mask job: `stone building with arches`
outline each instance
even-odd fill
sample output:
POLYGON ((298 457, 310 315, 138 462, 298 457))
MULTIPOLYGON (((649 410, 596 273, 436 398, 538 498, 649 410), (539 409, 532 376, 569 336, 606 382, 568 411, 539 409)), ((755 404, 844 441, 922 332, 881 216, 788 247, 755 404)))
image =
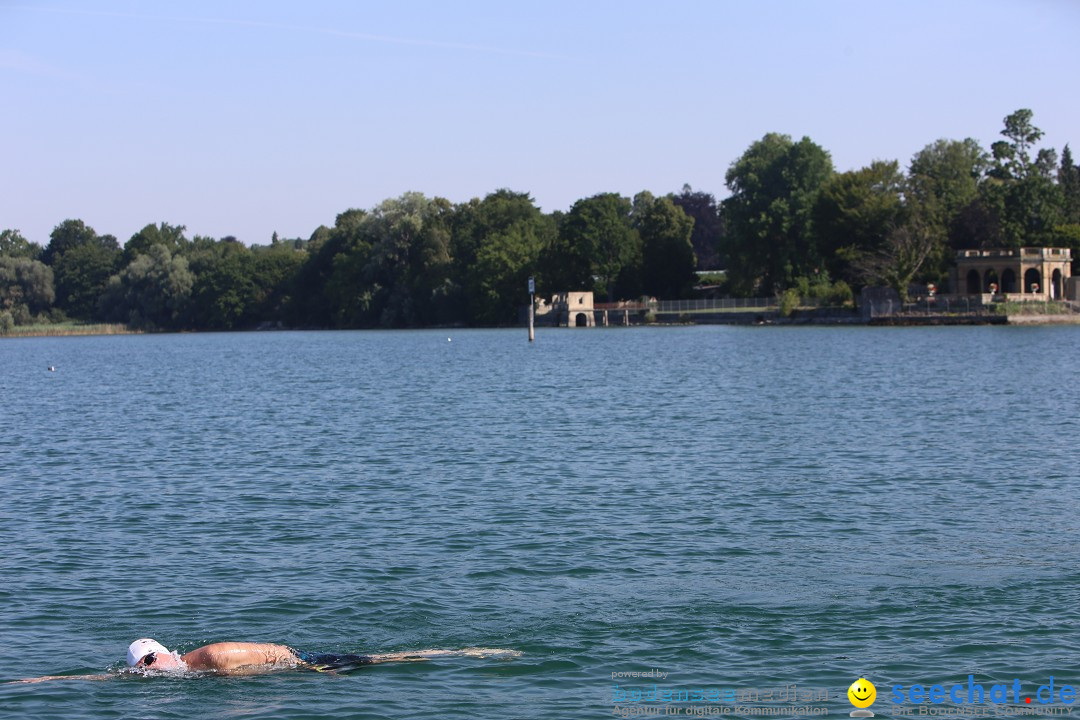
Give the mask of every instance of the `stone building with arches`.
POLYGON ((958 252, 952 282, 955 294, 998 296, 1010 301, 1044 301, 1066 299, 1067 289, 1076 284, 1068 282, 1071 276, 1071 250, 1067 248, 1026 247, 1017 249, 990 249, 962 250, 958 252))
POLYGON ((543 324, 565 327, 596 327, 594 300, 594 294, 590 292, 571 292, 554 294, 550 302, 540 299, 536 312, 536 322, 543 324))

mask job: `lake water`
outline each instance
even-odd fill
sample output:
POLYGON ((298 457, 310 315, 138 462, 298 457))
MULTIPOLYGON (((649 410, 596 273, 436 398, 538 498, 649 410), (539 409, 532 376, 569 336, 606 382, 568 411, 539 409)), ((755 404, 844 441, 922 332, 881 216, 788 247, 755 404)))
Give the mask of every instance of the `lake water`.
POLYGON ((765 328, 714 327, 542 330, 532 346, 523 330, 159 335, 20 339, 0 342, 0 681, 45 674, 114 673, 109 681, 0 685, 3 717, 120 718, 562 718, 613 717, 615 688, 650 687, 654 680, 613 679, 612 673, 661 669, 660 688, 826 688, 830 715, 848 715, 847 686, 863 675, 878 685, 877 716, 893 717, 892 685, 1021 682, 1027 695, 1049 680, 1080 686, 1080 529, 1077 377, 1080 327, 765 328), (341 677, 300 671, 247 677, 151 678, 119 673, 129 641, 145 635, 184 651, 222 639, 278 642, 309 651, 368 652, 482 646, 520 650, 518 659, 449 658, 424 663, 371 666, 341 677))

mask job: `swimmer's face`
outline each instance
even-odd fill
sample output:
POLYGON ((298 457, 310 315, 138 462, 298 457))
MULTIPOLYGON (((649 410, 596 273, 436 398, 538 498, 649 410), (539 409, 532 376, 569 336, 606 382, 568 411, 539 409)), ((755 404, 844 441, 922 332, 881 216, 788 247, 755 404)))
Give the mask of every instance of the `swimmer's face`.
POLYGON ((175 656, 170 653, 153 652, 148 654, 139 660, 135 667, 142 669, 147 669, 165 671, 178 669, 181 667, 175 656))

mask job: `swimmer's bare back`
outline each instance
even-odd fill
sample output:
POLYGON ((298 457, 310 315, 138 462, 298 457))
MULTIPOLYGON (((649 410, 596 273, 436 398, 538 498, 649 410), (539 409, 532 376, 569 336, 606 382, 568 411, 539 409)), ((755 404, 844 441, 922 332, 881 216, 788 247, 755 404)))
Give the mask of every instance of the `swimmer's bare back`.
POLYGON ((222 642, 204 646, 183 655, 181 659, 188 669, 198 671, 212 671, 222 673, 228 673, 252 668, 265 669, 295 666, 300 660, 287 646, 267 643, 222 642))

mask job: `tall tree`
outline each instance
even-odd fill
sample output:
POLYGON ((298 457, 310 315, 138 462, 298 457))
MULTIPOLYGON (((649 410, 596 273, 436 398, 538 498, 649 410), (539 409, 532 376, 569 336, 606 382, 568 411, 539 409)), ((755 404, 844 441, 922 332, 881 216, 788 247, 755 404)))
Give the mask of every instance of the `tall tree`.
POLYGON ((360 323, 356 299, 363 282, 363 270, 370 252, 370 243, 363 232, 363 219, 367 212, 360 209, 350 209, 337 215, 334 227, 321 226, 313 232, 306 244, 304 261, 291 282, 291 301, 285 310, 292 324, 304 326, 327 327, 339 326, 350 327, 360 323), (337 257, 346 254, 351 268, 348 272, 336 270, 335 265, 342 262, 337 257), (337 271, 339 291, 333 293, 328 284, 337 271))
POLYGON ((824 183, 814 208, 814 218, 819 250, 832 277, 854 279, 849 269, 863 255, 876 251, 883 245, 890 232, 904 222, 904 178, 896 161, 874 161, 867 167, 834 175, 824 183))
POLYGON ((80 220, 66 220, 52 230, 50 241, 43 254, 42 260, 53 267, 56 289, 56 305, 68 315, 77 319, 88 320, 96 317, 99 299, 120 259, 120 251, 116 238, 110 235, 99 236, 95 231, 80 220))
POLYGON ((989 239, 989 230, 985 223, 989 216, 986 207, 979 202, 979 186, 989 166, 989 157, 976 140, 967 138, 962 141, 941 139, 929 144, 913 156, 909 168, 906 189, 906 199, 910 215, 918 219, 920 225, 933 241, 933 247, 926 261, 926 273, 935 277, 938 282, 947 277, 957 250, 967 248, 989 239))
POLYGON ((984 201, 1000 218, 1003 240, 1010 247, 1047 245, 1053 242, 1053 228, 1061 223, 1063 201, 1060 188, 1055 184, 1053 174, 1058 163, 1054 149, 1040 149, 1033 162, 1030 152, 1044 133, 1031 122, 1033 114, 1030 109, 1021 109, 1006 117, 1002 134, 1009 140, 995 142, 992 147, 993 161, 987 181, 982 187, 984 201))
POLYGON ((370 316, 372 289, 366 276, 366 269, 371 256, 373 240, 368 232, 366 222, 367 212, 359 209, 350 209, 338 215, 333 228, 317 231, 309 242, 309 257, 300 277, 305 286, 299 293, 308 297, 308 323, 340 327, 356 327, 374 324, 370 316))
POLYGON ((285 322, 287 318, 287 309, 291 302, 292 281, 303 264, 306 257, 305 253, 296 247, 295 241, 284 241, 268 246, 255 246, 251 248, 252 263, 250 273, 255 289, 248 322, 252 323, 265 321, 278 322, 285 322))
POLYGON ((295 249, 291 241, 249 248, 230 237, 215 242, 198 236, 192 242, 189 251, 190 267, 195 277, 191 292, 190 317, 193 325, 200 328, 229 329, 252 327, 263 321, 294 321, 299 325, 306 325, 311 321, 286 316, 286 308, 291 302, 290 293, 307 257, 304 251, 295 249))
MULTIPOLYGON (((88 244, 109 245, 115 246, 115 239, 111 238, 113 243, 103 242, 94 229, 78 219, 69 219, 62 222, 54 228, 50 235, 50 241, 44 250, 41 260, 49 265, 53 265, 57 256, 73 248, 88 244)), ((117 249, 118 246, 107 248, 109 249, 117 249)), ((109 239, 113 236, 103 236, 109 239)))
POLYGON ((137 256, 145 253, 154 245, 161 245, 167 248, 171 255, 183 254, 188 248, 189 243, 184 234, 186 228, 182 225, 172 225, 162 222, 157 225, 151 224, 146 225, 129 239, 124 248, 124 263, 130 263, 137 256))
POLYGON ((173 256, 164 245, 157 244, 150 247, 145 254, 140 254, 118 274, 110 277, 107 288, 101 299, 101 313, 109 320, 125 322, 133 326, 151 329, 180 327, 184 322, 194 280, 186 258, 173 256))
POLYGON ((727 227, 728 274, 733 291, 743 294, 759 292, 772 293, 791 286, 797 277, 813 275, 822 260, 813 230, 812 211, 822 185, 833 173, 831 158, 826 151, 806 137, 795 143, 790 136, 770 133, 754 143, 728 170, 725 179, 732 194, 722 205, 727 227))
POLYGON ((0 254, 0 311, 10 311, 16 325, 31 322, 32 316, 47 310, 55 299, 52 269, 39 261, 24 257, 13 257, 0 254))
POLYGON ((1071 224, 1080 224, 1080 167, 1074 164, 1069 144, 1063 148, 1057 178, 1063 198, 1063 206, 1064 222, 1071 224))
POLYGON ((1074 164, 1070 148, 1067 144, 1063 150, 1059 167, 1057 171, 1057 185, 1061 199, 1062 222, 1054 228, 1053 245, 1072 249, 1072 275, 1080 274, 1080 167, 1074 164))
POLYGON ((540 252, 554 241, 556 230, 553 219, 542 214, 528 194, 501 189, 481 199, 474 199, 454 209, 452 243, 453 275, 460 284, 465 304, 463 320, 482 325, 495 325, 515 322, 518 308, 525 297, 528 276, 536 275, 538 291, 543 295, 546 288, 545 278, 538 271, 540 252))
POLYGON ((629 218, 631 227, 635 229, 639 229, 644 216, 650 211, 655 204, 657 199, 653 193, 647 190, 643 190, 635 194, 631 202, 631 209, 629 218))
POLYGON ((191 315, 193 324, 200 328, 230 330, 244 327, 253 320, 253 312, 257 290, 252 278, 250 252, 237 252, 223 255, 205 266, 196 276, 191 289, 191 315))
POLYGON ((971 205, 978 199, 980 183, 989 166, 989 156, 974 139, 968 138, 962 141, 940 139, 926 146, 913 156, 909 169, 906 196, 910 208, 934 239, 935 249, 931 261, 939 271, 944 271, 951 262, 955 251, 970 246, 971 222, 980 209, 971 205))
POLYGON ((927 145, 913 156, 909 167, 907 193, 910 200, 923 206, 930 212, 924 212, 922 217, 933 220, 940 227, 947 228, 952 218, 976 196, 981 179, 989 167, 989 157, 976 140, 968 138, 961 141, 941 139, 927 145))
POLYGON ((696 261, 691 240, 694 222, 671 198, 663 197, 651 204, 642 217, 638 227, 642 242, 642 263, 641 278, 643 292, 661 298, 676 299, 688 296, 696 278, 694 270, 696 261))
POLYGON ((694 220, 691 242, 696 259, 698 270, 716 270, 725 269, 726 262, 722 252, 722 245, 724 234, 724 226, 720 208, 713 194, 700 191, 694 191, 689 184, 684 184, 680 193, 671 197, 672 201, 694 220))
MULTIPOLYGON (((363 267, 363 285, 352 292, 358 301, 359 320, 361 324, 372 324, 387 327, 401 327, 431 324, 438 315, 442 298, 450 278, 450 241, 449 218, 453 207, 443 198, 428 198, 420 193, 412 192, 383 202, 362 219, 361 233, 370 243, 370 255, 363 267)), ((334 273, 328 283, 346 291, 334 278, 340 276, 341 266, 336 264, 334 273)))
POLYGON ((555 253, 558 276, 562 290, 591 290, 612 300, 618 292, 617 281, 620 273, 640 251, 638 234, 631 226, 632 204, 630 200, 615 193, 606 193, 576 201, 563 221, 555 253))
POLYGON ((992 144, 994 163, 991 174, 1000 179, 1021 179, 1028 176, 1033 170, 1034 165, 1031 160, 1030 150, 1044 135, 1043 131, 1032 124, 1033 112, 1029 109, 1019 109, 1005 118, 1003 122, 1005 127, 1001 132, 1009 141, 1001 140, 992 144))

